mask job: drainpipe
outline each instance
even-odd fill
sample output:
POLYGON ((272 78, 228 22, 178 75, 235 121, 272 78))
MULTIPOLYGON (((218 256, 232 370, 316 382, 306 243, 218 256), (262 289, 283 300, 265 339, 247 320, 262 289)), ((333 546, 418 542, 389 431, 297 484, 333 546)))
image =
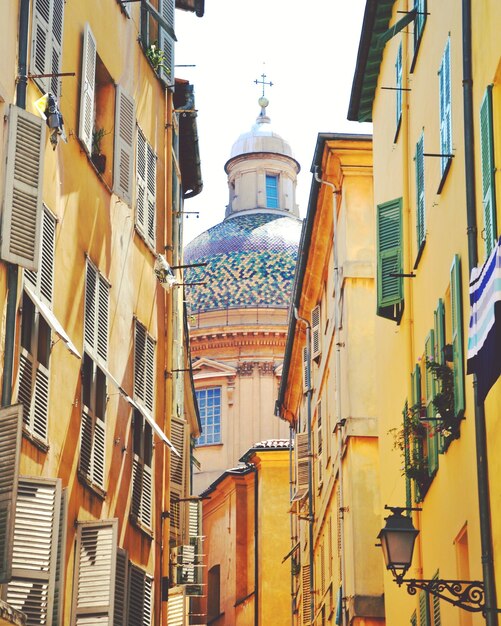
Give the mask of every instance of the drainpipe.
MULTIPOLYGON (((493 556, 487 451, 484 403, 477 404, 477 378, 476 373, 473 377, 475 429, 476 437, 476 456, 479 508, 479 515, 483 578, 485 588, 486 626, 498 626, 498 619, 496 609, 497 604, 493 556)), ((469 268, 470 272, 478 263, 474 153, 473 90, 471 11, 471 0, 462 0, 463 71, 464 136, 465 150, 465 173, 468 247, 469 268)))
POLYGON ((314 569, 313 526, 314 522, 313 501, 313 463, 311 423, 311 406, 312 402, 311 373, 311 327, 308 321, 298 315, 298 309, 294 307, 294 315, 297 321, 301 322, 305 326, 306 332, 306 349, 308 366, 306 374, 307 400, 307 433, 308 455, 308 510, 309 532, 309 539, 310 583, 310 609, 312 622, 314 621, 315 611, 314 582, 314 569))
POLYGON ((258 472, 255 464, 250 464, 251 467, 254 474, 254 626, 259 626, 259 546, 258 542, 259 538, 258 524, 259 522, 259 495, 258 472))
MULTIPOLYGON (((341 603, 344 604, 346 591, 345 586, 345 551, 344 528, 344 492, 342 458, 343 452, 343 428, 344 422, 342 418, 342 408, 340 384, 336 385, 336 410, 337 418, 336 429, 338 436, 338 452, 339 466, 338 481, 339 491, 338 502, 340 533, 340 571, 341 603)), ((341 298, 340 271, 338 261, 338 255, 336 217, 337 207, 334 199, 336 194, 341 194, 341 190, 336 188, 334 184, 329 181, 320 179, 317 168, 314 174, 315 179, 318 183, 326 185, 332 189, 333 197, 333 249, 335 280, 335 304, 334 321, 336 348, 335 372, 339 383, 341 376, 341 343, 340 339, 341 323, 339 312, 340 296, 341 298)), ((346 612, 342 605, 342 625, 346 626, 346 612)))
MULTIPOLYGON (((19 269, 17 265, 9 263, 7 267, 7 284, 8 290, 7 297, 4 366, 2 385, 2 407, 10 406, 12 398, 12 380, 16 323, 16 311, 19 269)), ((29 17, 29 0, 21 0, 20 5, 19 30, 18 57, 18 79, 16 95, 16 104, 19 108, 26 109, 27 73, 27 60, 29 17)))
MULTIPOLYGON (((293 457, 292 453, 293 445, 293 432, 292 421, 289 430, 289 502, 292 503, 293 493, 293 457)), ((294 559, 294 551, 291 555, 290 581, 291 597, 291 626, 294 626, 294 603, 295 593, 294 576, 292 564, 294 559)), ((294 515, 291 506, 290 515, 290 528, 291 550, 293 550, 296 544, 297 540, 294 534, 294 515)))

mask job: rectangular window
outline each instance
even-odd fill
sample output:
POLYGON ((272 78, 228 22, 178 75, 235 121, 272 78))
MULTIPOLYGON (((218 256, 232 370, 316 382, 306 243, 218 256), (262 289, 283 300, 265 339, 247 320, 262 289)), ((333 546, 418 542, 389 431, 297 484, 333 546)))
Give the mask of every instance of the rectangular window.
POLYGON ((175 19, 175 0, 153 0, 152 5, 159 10, 157 11, 163 19, 163 23, 161 23, 150 13, 144 13, 140 23, 140 33, 141 43, 146 56, 153 69, 167 86, 173 86, 175 81, 174 65, 175 39, 174 25, 175 19))
POLYGON ((151 427, 138 410, 135 410, 133 421, 133 450, 131 511, 130 513, 132 521, 140 526, 148 530, 152 529, 153 485, 153 474, 152 470, 153 452, 153 436, 151 427))
POLYGON ((134 399, 138 401, 147 411, 151 415, 153 415, 154 407, 155 350, 155 341, 142 324, 137 320, 135 320, 134 347, 134 399))
POLYGON ((403 278, 398 275, 403 273, 402 259, 403 255, 402 228, 402 201, 400 198, 377 206, 377 315, 398 321, 401 314, 403 302, 403 278))
POLYGON ((197 441, 197 446, 212 444, 221 443, 221 387, 215 387, 213 388, 201 389, 196 391, 196 395, 199 409, 202 428, 202 433, 200 437, 197 441))
POLYGON ((413 72, 417 58, 427 17, 427 0, 415 0, 414 7, 416 11, 416 15, 414 25, 414 53, 410 71, 413 72))
POLYGON ((155 247, 156 211, 156 164, 157 158, 153 149, 146 139, 139 126, 137 132, 136 185, 136 227, 148 244, 153 248, 155 247))
POLYGON ((425 213, 425 190, 424 167, 424 133, 422 133, 419 140, 416 145, 415 160, 416 190, 416 229, 417 239, 418 259, 421 253, 425 241, 426 236, 425 213))
POLYGON ((485 93, 481 104, 480 113, 480 139, 482 178, 482 192, 484 215, 484 233, 486 257, 488 257, 495 244, 497 236, 496 209, 495 176, 493 112, 492 86, 489 86, 485 93))
POLYGON ((395 140, 397 138, 401 123, 402 113, 402 97, 403 93, 402 90, 403 84, 402 77, 403 79, 402 60, 402 43, 400 43, 397 54, 396 62, 395 66, 396 78, 396 131, 395 140))
POLYGON ((52 74, 54 76, 37 78, 33 80, 44 94, 50 92, 59 100, 61 93, 61 78, 57 75, 61 73, 64 12, 65 0, 34 0, 31 55, 31 74, 36 76, 52 74))
MULTIPOLYGON (((440 125, 441 167, 441 175, 444 180, 452 159, 451 155, 452 153, 452 132, 451 109, 451 76, 450 37, 446 45, 439 72, 439 83, 440 125)), ((444 181, 442 179, 439 191, 440 192, 444 181)))
POLYGON ((279 208, 279 184, 278 186, 279 179, 278 175, 266 174, 266 208, 279 208))

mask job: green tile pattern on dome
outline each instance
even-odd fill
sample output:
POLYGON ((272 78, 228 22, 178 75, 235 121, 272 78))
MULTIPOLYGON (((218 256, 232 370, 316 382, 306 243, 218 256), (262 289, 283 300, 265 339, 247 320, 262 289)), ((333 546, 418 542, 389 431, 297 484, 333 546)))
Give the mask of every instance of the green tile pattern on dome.
POLYGON ((301 220, 286 215, 263 213, 255 213, 232 217, 204 232, 185 248, 185 264, 207 262, 207 267, 185 269, 185 283, 202 281, 206 284, 185 287, 190 313, 210 310, 232 308, 265 307, 288 308, 291 296, 301 229, 301 220))

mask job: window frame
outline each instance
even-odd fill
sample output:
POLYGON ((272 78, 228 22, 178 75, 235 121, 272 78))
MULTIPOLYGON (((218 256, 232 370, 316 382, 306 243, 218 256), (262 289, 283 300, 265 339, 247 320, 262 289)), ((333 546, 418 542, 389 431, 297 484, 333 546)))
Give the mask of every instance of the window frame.
POLYGON ((266 172, 265 175, 265 184, 266 208, 273 209, 280 209, 280 175, 276 173, 266 172))
POLYGON ((196 443, 196 447, 212 445, 220 445, 223 443, 222 438, 222 386, 213 386, 196 389, 196 396, 199 409, 200 419, 202 427, 202 432, 196 443), (210 416, 205 414, 204 409, 208 408, 207 400, 209 392, 211 392, 218 395, 219 403, 218 405, 212 405, 214 409, 219 408, 218 414, 214 413, 210 416), (212 427, 210 437, 207 431, 207 419, 217 420, 211 424, 212 427), (201 406, 200 397, 204 393, 206 402, 205 406, 201 406), (215 426, 219 426, 218 432, 215 432, 215 426))
POLYGON ((403 277, 390 277, 384 282, 383 275, 387 268, 388 261, 394 262, 396 273, 400 275, 403 271, 403 231, 402 198, 398 198, 378 205, 376 209, 377 282, 377 315, 395 321, 399 323, 403 312, 404 298, 403 277), (385 221, 390 220, 395 223, 392 228, 386 225, 385 221))

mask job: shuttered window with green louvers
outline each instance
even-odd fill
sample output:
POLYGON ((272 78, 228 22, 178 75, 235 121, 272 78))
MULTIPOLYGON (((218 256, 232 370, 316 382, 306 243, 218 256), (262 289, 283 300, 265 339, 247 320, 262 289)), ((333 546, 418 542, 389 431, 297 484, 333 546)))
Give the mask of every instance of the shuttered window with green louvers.
POLYGON ((377 299, 378 315, 392 319, 396 319, 394 308, 403 301, 403 283, 401 274, 403 270, 402 260, 403 256, 402 243, 402 200, 400 198, 377 206, 377 299))
POLYGON ((460 417, 464 414, 465 406, 463 344, 463 326, 462 303, 461 268, 461 264, 459 255, 455 255, 451 268, 450 275, 451 305, 451 321, 452 335, 453 357, 454 383, 454 410, 456 418, 460 417))
POLYGON ((480 113, 480 132, 481 154, 482 178, 482 192, 484 215, 484 233, 486 256, 488 257, 495 243, 497 234, 496 211, 495 174, 494 149, 494 142, 492 86, 489 86, 485 93, 481 104, 480 113))
POLYGON ((425 394, 426 416, 430 421, 427 422, 428 435, 427 439, 428 455, 428 472, 430 477, 433 477, 438 469, 439 433, 436 420, 436 411, 433 402, 436 392, 437 383, 431 369, 426 364, 433 362, 435 350, 435 334, 433 328, 427 336, 425 343, 425 394))
POLYGON ((426 236, 425 192, 424 163, 424 133, 422 133, 419 140, 416 145, 415 160, 416 190, 416 224, 417 244, 418 254, 425 242, 426 236))
MULTIPOLYGON (((431 599, 432 626, 441 626, 440 598, 434 594, 431 599)), ((433 577, 434 580, 437 580, 439 577, 439 572, 437 571, 433 577)))
POLYGON ((450 38, 448 38, 439 71, 439 94, 440 116, 440 131, 441 161, 441 173, 443 177, 452 158, 449 156, 452 152, 452 128, 451 105, 451 69, 450 38))
POLYGON ((420 591, 419 596, 419 626, 431 626, 430 617, 430 611, 428 593, 425 591, 420 591))

